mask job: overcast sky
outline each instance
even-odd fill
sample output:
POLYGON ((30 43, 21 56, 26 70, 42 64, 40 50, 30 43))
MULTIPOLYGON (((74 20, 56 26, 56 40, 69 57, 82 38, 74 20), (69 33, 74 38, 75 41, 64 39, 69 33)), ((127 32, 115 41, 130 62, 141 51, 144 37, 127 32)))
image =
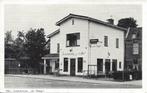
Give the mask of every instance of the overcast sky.
POLYGON ((57 21, 66 16, 70 13, 82 15, 91 17, 104 21, 109 18, 113 18, 115 20, 115 24, 117 24, 117 21, 122 18, 131 17, 132 17, 137 20, 137 24, 140 26, 142 26, 142 7, 139 5, 107 5, 89 4, 78 4, 74 5, 68 4, 65 5, 61 4, 36 5, 25 5, 17 4, 17 5, 12 4, 10 5, 5 5, 5 31, 12 30, 14 37, 16 37, 17 33, 17 31, 22 31, 23 29, 25 33, 27 31, 31 28, 41 28, 41 27, 45 29, 45 34, 47 35, 52 32, 59 28, 58 27, 54 25, 57 21))

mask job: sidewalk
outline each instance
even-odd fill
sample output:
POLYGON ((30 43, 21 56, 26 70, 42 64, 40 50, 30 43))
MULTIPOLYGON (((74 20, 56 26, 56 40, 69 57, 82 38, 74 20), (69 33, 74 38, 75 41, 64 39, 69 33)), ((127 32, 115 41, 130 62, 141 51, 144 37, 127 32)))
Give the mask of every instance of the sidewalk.
POLYGON ((103 79, 99 78, 101 79, 92 79, 88 78, 90 79, 81 77, 66 76, 62 76, 48 75, 21 75, 7 74, 7 76, 13 76, 18 77, 29 78, 44 79, 59 80, 71 81, 80 82, 94 83, 101 84, 101 83, 106 84, 122 84, 133 85, 137 85, 142 86, 142 80, 127 81, 123 82, 116 81, 103 79))

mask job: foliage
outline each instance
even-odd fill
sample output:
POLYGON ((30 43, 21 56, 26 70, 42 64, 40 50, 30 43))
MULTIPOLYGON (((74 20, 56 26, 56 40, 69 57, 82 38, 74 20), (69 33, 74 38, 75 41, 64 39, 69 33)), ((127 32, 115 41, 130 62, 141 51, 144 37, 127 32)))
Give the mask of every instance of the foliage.
POLYGON ((14 41, 12 37, 12 31, 7 31, 5 34, 5 58, 9 58, 7 57, 12 58, 16 57, 15 56, 15 52, 14 48, 15 46, 14 45, 14 41))
POLYGON ((46 43, 44 32, 44 29, 42 28, 38 29, 37 30, 35 29, 29 29, 31 30, 27 32, 26 37, 26 42, 25 46, 26 48, 26 52, 31 59, 31 65, 30 63, 31 67, 36 68, 38 68, 39 64, 40 60, 41 62, 41 57, 44 56, 45 52, 44 47, 46 43))
POLYGON ((131 75, 132 76, 132 80, 135 80, 142 79, 142 71, 138 71, 132 70, 134 71, 117 71, 113 73, 113 78, 116 80, 123 80, 127 81, 131 79, 130 76, 131 75))
POLYGON ((26 56, 27 56, 24 45, 25 45, 25 37, 24 32, 18 31, 17 38, 15 40, 15 50, 17 54, 16 53, 16 58, 19 59, 21 58, 19 57, 26 56))
POLYGON ((12 33, 12 31, 7 31, 5 34, 5 44, 7 44, 11 42, 13 42, 12 33))
POLYGON ((136 23, 137 21, 133 18, 129 17, 131 18, 123 18, 119 20, 117 26, 125 28, 134 27, 135 29, 138 25, 136 23))

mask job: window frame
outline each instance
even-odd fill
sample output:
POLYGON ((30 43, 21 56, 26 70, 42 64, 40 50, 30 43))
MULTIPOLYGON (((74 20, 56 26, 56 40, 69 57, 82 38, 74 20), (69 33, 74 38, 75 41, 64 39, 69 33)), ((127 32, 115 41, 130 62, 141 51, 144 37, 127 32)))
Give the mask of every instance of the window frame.
POLYGON ((74 25, 74 21, 75 21, 73 17, 72 19, 72 25, 74 25))
POLYGON ((108 47, 108 36, 104 36, 104 46, 107 47, 108 47))
POLYGON ((60 51, 60 45, 61 44, 57 43, 57 53, 61 52, 60 51))
POLYGON ((119 48, 119 38, 116 38, 116 48, 119 48))
POLYGON ((75 47, 79 47, 80 45, 79 43, 79 46, 77 42, 79 40, 80 40, 80 36, 80 32, 75 32, 77 33, 72 33, 66 34, 66 47, 75 47), (68 35, 72 35, 73 34, 79 34, 79 39, 77 39, 76 40, 77 45, 76 43, 76 45, 72 45, 72 46, 70 44, 70 40, 69 42, 69 46, 67 43, 68 39, 68 35))

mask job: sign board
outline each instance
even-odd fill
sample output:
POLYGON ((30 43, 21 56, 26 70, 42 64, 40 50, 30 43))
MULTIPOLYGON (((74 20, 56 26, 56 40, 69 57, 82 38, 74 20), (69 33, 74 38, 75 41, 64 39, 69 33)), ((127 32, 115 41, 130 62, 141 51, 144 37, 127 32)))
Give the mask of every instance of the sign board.
POLYGON ((93 44, 97 44, 98 40, 99 39, 90 39, 90 43, 93 44))

